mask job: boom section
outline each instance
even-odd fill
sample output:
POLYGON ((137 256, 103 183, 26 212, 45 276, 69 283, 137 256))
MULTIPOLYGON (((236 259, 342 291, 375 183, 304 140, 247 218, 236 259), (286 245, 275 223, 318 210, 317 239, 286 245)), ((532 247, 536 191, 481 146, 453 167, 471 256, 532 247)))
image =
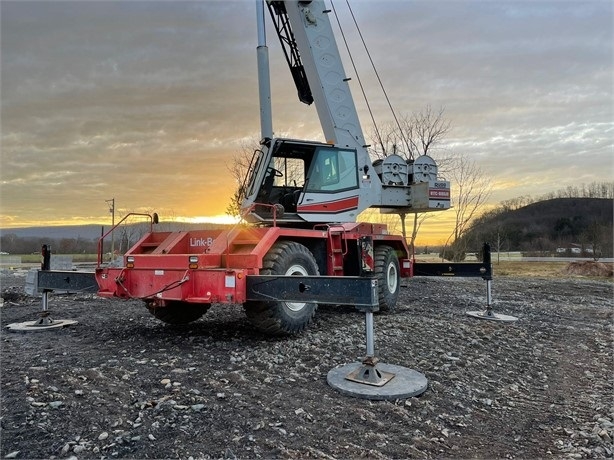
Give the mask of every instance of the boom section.
POLYGON ((328 15, 330 11, 322 0, 309 1, 272 1, 268 3, 278 35, 288 57, 288 50, 295 60, 289 63, 296 83, 296 74, 304 73, 306 80, 299 89, 299 93, 304 93, 304 85, 309 89, 315 103, 326 142, 349 148, 359 149, 361 154, 368 160, 364 137, 340 55, 328 15))

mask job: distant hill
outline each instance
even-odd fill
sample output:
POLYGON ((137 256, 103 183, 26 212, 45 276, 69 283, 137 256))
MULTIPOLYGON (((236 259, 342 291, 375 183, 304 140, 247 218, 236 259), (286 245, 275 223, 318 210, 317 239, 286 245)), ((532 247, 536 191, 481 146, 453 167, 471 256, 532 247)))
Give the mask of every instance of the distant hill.
MULTIPOLYGON (((0 234, 4 235, 13 234, 20 238, 43 238, 47 237, 53 239, 70 238, 95 239, 101 236, 102 225, 94 225, 54 226, 29 227, 19 228, 0 229, 0 234)), ((111 226, 105 226, 105 232, 111 226)))
MULTIPOLYGON (((0 235, 7 235, 12 234, 19 238, 50 238, 48 239, 78 238, 87 240, 100 238, 102 233, 103 225, 92 224, 90 225, 74 225, 29 227, 17 228, 0 229, 0 235)), ((223 225, 204 223, 195 224, 179 222, 162 222, 156 227, 162 231, 219 228, 223 225)), ((110 230, 110 225, 104 225, 104 232, 110 230)))
POLYGON ((612 250, 612 231, 614 212, 614 200, 598 198, 557 198, 536 202, 514 210, 499 208, 486 214, 474 222, 471 229, 464 238, 471 248, 479 241, 488 241, 492 243, 503 240, 502 249, 514 251, 551 251, 572 245, 587 246, 597 244, 611 254, 612 250))
MULTIPOLYGON (((39 251, 43 244, 50 244, 55 253, 61 254, 84 253, 96 253, 98 241, 102 234, 103 225, 55 226, 0 229, 0 251, 12 254, 27 254, 39 251)), ((124 247, 134 244, 143 232, 148 231, 148 224, 138 223, 125 226, 120 226, 115 234, 115 241, 122 239, 124 247)), ((161 222, 155 226, 155 230, 166 231, 223 228, 223 225, 206 223, 194 224, 175 222, 161 222)), ((109 251, 112 238, 108 236, 105 240, 105 250, 109 251)), ((110 231, 111 226, 104 226, 104 232, 110 231)))

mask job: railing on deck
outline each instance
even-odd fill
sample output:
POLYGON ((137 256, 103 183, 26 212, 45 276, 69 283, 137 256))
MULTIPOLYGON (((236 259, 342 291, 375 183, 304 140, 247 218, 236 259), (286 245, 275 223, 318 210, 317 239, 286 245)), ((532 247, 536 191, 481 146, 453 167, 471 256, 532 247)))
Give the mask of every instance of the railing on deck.
POLYGON ((243 212, 241 213, 241 217, 243 218, 255 210, 256 207, 258 206, 271 208, 273 217, 273 227, 277 227, 277 214, 279 210, 280 205, 276 204, 270 204, 264 203, 254 202, 243 212))
MULTIPOLYGON (((150 223, 150 232, 154 231, 153 230, 153 224, 158 224, 158 215, 155 213, 151 214, 141 213, 129 213, 125 216, 116 224, 108 231, 102 235, 98 241, 98 246, 97 267, 99 268, 102 263, 103 253, 103 246, 104 238, 110 234, 121 224, 128 218, 132 216, 136 216, 145 217, 149 219, 150 223)), ((113 254, 110 256, 113 257, 113 254)))

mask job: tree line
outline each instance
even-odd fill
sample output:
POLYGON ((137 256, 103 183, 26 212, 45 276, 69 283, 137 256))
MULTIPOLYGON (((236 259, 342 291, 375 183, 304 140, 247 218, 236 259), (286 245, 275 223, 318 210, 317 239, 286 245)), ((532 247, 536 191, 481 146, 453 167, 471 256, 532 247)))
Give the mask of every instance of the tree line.
MULTIPOLYGON (((97 254, 99 238, 69 237, 28 237, 20 236, 9 231, 0 232, 0 251, 12 254, 27 254, 40 253, 43 244, 50 245, 53 254, 97 254)), ((103 242, 103 254, 113 251, 119 254, 123 254, 145 235, 150 229, 148 222, 140 222, 136 221, 120 225, 113 233, 106 236, 103 242)), ((175 231, 179 230, 188 231, 192 229, 212 229, 225 228, 225 225, 208 223, 198 224, 179 222, 169 220, 158 223, 155 227, 155 231, 175 231)))
POLYGON ((528 195, 521 196, 500 202, 497 209, 501 211, 506 210, 513 210, 521 208, 537 202, 557 199, 558 198, 591 198, 614 199, 614 182, 592 182, 588 184, 574 185, 568 186, 559 190, 535 197, 528 195))
MULTIPOLYGON (((13 233, 9 233, 0 235, 0 247, 2 251, 12 254, 25 254, 40 253, 43 244, 51 246, 52 253, 61 254, 95 254, 98 250, 98 239, 70 238, 27 237, 20 237, 13 233)), ((110 252, 111 242, 105 242, 105 250, 110 252)))
POLYGON ((569 196, 569 188, 562 192, 549 195, 556 197, 538 201, 534 200, 523 206, 518 206, 518 201, 508 200, 496 208, 485 213, 473 221, 470 228, 463 237, 453 243, 446 258, 462 260, 466 252, 473 252, 485 241, 490 242, 494 252, 519 251, 528 256, 582 256, 596 259, 613 256, 613 214, 614 200, 607 195, 602 197, 569 196))

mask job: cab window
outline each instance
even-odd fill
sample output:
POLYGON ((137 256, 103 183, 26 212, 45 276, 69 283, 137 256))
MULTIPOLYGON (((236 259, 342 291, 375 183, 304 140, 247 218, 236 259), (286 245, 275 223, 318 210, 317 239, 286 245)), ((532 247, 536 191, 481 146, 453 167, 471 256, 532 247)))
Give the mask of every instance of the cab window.
POLYGON ((341 150, 329 148, 319 148, 315 155, 308 176, 306 191, 311 192, 334 192, 358 187, 358 176, 356 156, 356 152, 349 150, 341 150))

